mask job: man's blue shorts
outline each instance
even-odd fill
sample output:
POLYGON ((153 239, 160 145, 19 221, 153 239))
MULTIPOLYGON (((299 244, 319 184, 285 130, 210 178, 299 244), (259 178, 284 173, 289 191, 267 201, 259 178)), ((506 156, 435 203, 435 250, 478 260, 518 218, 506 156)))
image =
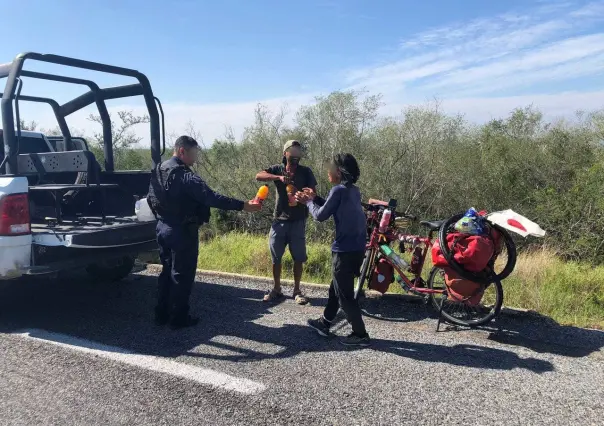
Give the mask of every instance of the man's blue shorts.
POLYGON ((306 227, 306 220, 298 220, 296 221, 275 221, 271 227, 269 238, 269 245, 273 264, 280 264, 287 245, 288 246, 294 262, 298 262, 303 263, 307 261, 307 256, 305 235, 306 227))

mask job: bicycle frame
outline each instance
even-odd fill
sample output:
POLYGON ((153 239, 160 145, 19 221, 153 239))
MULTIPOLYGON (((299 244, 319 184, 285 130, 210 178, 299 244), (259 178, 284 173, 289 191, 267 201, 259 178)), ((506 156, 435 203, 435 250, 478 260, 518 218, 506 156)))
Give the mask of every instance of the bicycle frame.
MULTIPOLYGON (((435 231, 430 230, 427 237, 400 233, 395 232, 391 225, 382 234, 379 230, 380 211, 373 211, 368 222, 368 227, 373 228, 366 247, 366 252, 370 251, 369 255, 370 257, 369 265, 372 269, 375 265, 377 253, 381 253, 386 260, 401 277, 401 282, 399 282, 403 289, 420 295, 439 294, 444 294, 446 290, 434 290, 422 287, 423 280, 421 279, 421 275, 429 249, 431 248, 434 241, 434 235, 435 231), (413 278, 409 278, 406 271, 404 271, 387 256, 381 246, 384 244, 388 245, 402 237, 408 239, 412 238, 417 242, 424 245, 417 272, 413 278)), ((367 274, 368 284, 371 273, 368 267, 367 274)))
MULTIPOLYGON (((378 263, 378 256, 382 256, 398 275, 396 280, 405 291, 421 296, 425 302, 431 301, 432 305, 438 312, 437 332, 443 318, 455 325, 474 327, 488 323, 499 314, 503 299, 503 291, 500 280, 494 281, 496 294, 495 303, 483 314, 475 311, 483 316, 477 318, 473 316, 468 319, 463 319, 445 311, 445 301, 452 300, 456 314, 459 304, 466 306, 464 302, 449 299, 449 286, 435 288, 434 281, 437 273, 442 271, 442 267, 433 267, 426 283, 421 277, 428 253, 428 250, 432 248, 436 238, 443 239, 441 235, 446 227, 459 219, 455 216, 446 221, 420 222, 428 228, 428 236, 414 235, 398 231, 397 226, 400 217, 416 221, 412 215, 391 211, 390 224, 381 223, 384 209, 388 208, 392 210, 396 207, 396 200, 392 200, 388 203, 378 200, 369 200, 368 204, 363 203, 363 207, 366 212, 366 235, 367 239, 365 256, 355 290, 355 300, 359 298, 366 283, 370 289, 378 263), (419 244, 424 244, 423 250, 419 251, 410 268, 392 249, 391 243, 398 240, 412 244, 411 252, 417 250, 419 244), (438 297, 434 295, 440 295, 445 297, 438 297)), ((401 252, 406 252, 407 248, 401 247, 401 252)), ((379 291, 383 292, 383 287, 379 291)))

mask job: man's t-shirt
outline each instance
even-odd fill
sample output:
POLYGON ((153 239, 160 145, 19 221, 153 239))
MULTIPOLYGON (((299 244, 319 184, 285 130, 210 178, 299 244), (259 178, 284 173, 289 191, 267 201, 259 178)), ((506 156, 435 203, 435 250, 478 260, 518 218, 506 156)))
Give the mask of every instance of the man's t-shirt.
MULTIPOLYGON (((274 219, 281 221, 294 221, 307 219, 308 214, 308 209, 306 205, 298 203, 296 206, 289 206, 286 184, 280 181, 275 181, 276 191, 276 200, 274 214, 274 219)), ((292 183, 297 190, 301 190, 304 188, 316 188, 317 182, 312 171, 309 167, 298 165, 295 171, 292 183)), ((264 171, 268 173, 279 176, 283 176, 286 174, 284 164, 279 164, 270 167, 264 171)))

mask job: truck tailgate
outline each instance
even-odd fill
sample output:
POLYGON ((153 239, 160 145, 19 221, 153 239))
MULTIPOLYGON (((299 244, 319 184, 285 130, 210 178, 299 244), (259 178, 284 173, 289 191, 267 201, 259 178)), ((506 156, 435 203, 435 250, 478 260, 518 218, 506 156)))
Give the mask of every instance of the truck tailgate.
POLYGON ((61 225, 50 229, 46 226, 40 226, 32 225, 33 240, 32 247, 32 271, 38 270, 43 273, 45 269, 53 270, 73 266, 80 266, 84 264, 109 258, 130 255, 135 255, 141 252, 157 250, 155 230, 156 222, 135 222, 121 223, 111 225, 78 227, 61 225))
POLYGON ((97 248, 120 247, 155 240, 155 222, 130 222, 128 223, 118 223, 110 225, 96 226, 89 225, 81 226, 74 226, 64 225, 51 228, 32 224, 33 244, 52 246, 62 245, 63 246, 77 248, 97 248))

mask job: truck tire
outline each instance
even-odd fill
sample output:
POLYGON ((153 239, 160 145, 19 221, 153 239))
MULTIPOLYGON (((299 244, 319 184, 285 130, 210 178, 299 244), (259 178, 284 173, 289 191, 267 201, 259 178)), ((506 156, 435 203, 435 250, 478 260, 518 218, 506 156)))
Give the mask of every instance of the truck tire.
POLYGON ((116 259, 109 260, 101 263, 90 264, 86 268, 87 273, 100 281, 107 281, 112 282, 121 280, 129 275, 134 266, 135 258, 130 256, 127 256, 116 259))

